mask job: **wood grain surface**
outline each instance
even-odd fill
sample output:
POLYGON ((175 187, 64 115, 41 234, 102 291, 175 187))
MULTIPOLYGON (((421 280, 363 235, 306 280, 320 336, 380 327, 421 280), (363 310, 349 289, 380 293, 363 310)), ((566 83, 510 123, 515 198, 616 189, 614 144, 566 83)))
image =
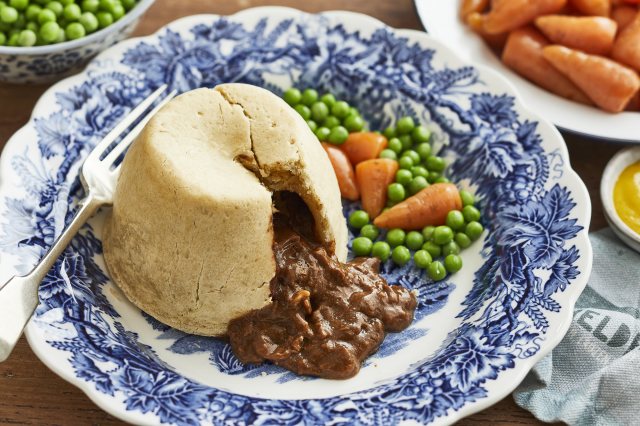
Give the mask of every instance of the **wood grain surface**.
MULTIPOLYGON (((0 424, 71 425, 114 425, 123 423, 107 414, 94 405, 82 392, 57 376, 43 365, 32 352, 23 337, 9 360, 0 364, 0 424)), ((412 0, 300 0, 278 1, 232 0, 158 0, 142 19, 135 35, 146 35, 152 33, 162 26, 180 17, 200 13, 230 14, 245 8, 273 4, 294 7, 310 12, 339 9, 361 12, 373 16, 394 27, 422 29, 414 9, 412 0)), ((591 231, 607 226, 602 213, 599 191, 600 178, 605 164, 621 146, 564 133, 570 154, 572 166, 583 179, 590 193, 593 205, 591 231)), ((27 122, 36 100, 49 87, 45 85, 15 86, 0 84, 0 145, 3 146, 11 135, 27 122)), ((510 396, 492 407, 462 420, 457 424, 464 425, 488 424, 495 425, 530 425, 541 424, 528 412, 518 407, 510 396)))

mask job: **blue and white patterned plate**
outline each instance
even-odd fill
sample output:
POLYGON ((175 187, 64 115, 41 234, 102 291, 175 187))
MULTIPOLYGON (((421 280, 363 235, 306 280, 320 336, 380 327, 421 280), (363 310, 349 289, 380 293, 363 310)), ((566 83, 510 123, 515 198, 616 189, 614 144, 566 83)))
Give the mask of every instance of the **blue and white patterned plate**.
MULTIPOLYGON (((223 341, 180 333, 148 317, 130 304, 108 278, 101 252, 102 213, 95 217, 65 252, 40 288, 40 305, 26 332, 36 354, 54 371, 87 393, 98 405, 115 416, 136 424, 395 424, 409 419, 419 423, 449 423, 501 400, 519 383, 531 366, 558 343, 570 325, 574 303, 586 283, 591 268, 591 251, 587 236, 591 207, 584 185, 570 167, 565 146, 557 130, 521 105, 509 83, 493 72, 461 62, 453 53, 421 32, 389 29, 379 21, 359 14, 340 12, 309 15, 289 8, 254 8, 230 17, 203 15, 180 19, 152 36, 125 41, 103 53, 81 74, 54 85, 36 105, 31 121, 8 142, 1 160, 0 216, 2 221, 1 270, 3 277, 29 268, 69 221, 82 190, 77 178, 79 165, 97 141, 129 110, 163 82, 181 91, 235 80, 259 85, 280 93, 292 84, 328 90, 357 105, 374 129, 389 125, 397 116, 409 114, 430 126, 437 147, 450 162, 450 178, 478 194, 488 230, 463 256, 465 268, 445 282, 432 283, 417 269, 384 264, 383 273, 388 279, 419 291, 419 305, 413 326, 401 333, 390 336, 354 379, 335 381, 298 377, 272 365, 249 367, 241 365, 223 341)), ((345 213, 356 206, 346 204, 345 213)))

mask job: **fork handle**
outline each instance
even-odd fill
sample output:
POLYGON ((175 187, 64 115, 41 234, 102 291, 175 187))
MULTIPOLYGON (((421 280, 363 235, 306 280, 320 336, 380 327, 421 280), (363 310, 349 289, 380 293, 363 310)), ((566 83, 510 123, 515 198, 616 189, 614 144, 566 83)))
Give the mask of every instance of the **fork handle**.
POLYGON ((21 335, 24 328, 38 305, 38 289, 41 282, 81 227, 95 212, 104 203, 99 199, 90 193, 81 201, 78 210, 69 225, 55 241, 52 246, 31 272, 23 276, 15 276, 0 287, 0 362, 7 359, 21 335))

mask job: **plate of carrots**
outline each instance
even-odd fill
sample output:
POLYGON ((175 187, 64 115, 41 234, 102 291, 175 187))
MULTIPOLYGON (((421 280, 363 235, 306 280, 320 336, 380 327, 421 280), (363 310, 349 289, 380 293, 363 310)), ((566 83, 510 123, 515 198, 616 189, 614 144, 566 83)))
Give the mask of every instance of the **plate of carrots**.
POLYGON ((617 142, 640 143, 640 18, 640 0, 460 0, 445 2, 434 0, 415 0, 417 10, 424 26, 429 33, 451 47, 459 54, 481 65, 488 66, 504 74, 520 93, 525 104, 562 129, 589 136, 617 142))

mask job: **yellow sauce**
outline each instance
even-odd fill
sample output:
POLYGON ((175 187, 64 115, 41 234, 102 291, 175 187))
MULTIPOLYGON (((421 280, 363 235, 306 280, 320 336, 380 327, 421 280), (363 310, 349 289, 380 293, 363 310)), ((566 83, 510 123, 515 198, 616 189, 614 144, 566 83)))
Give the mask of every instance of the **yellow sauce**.
POLYGON ((613 198, 615 208, 622 221, 637 233, 640 234, 640 162, 636 162, 625 169, 621 174, 615 184, 613 198))

